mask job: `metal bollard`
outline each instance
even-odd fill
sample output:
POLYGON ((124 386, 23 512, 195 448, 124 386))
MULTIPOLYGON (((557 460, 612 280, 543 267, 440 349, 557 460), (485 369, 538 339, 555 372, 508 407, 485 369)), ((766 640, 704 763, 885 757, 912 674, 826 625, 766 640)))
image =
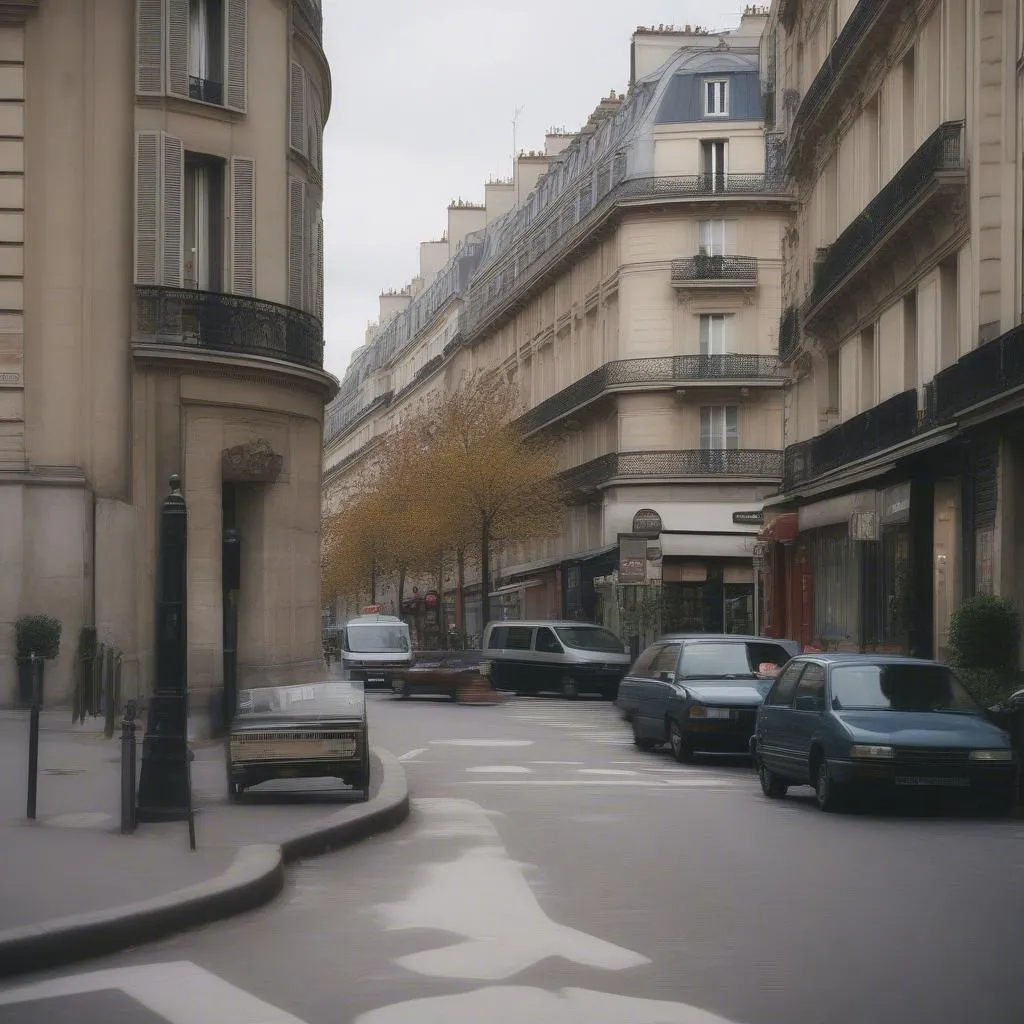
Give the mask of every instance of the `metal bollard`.
POLYGON ((26 813, 29 820, 36 820, 39 737, 40 700, 42 660, 33 652, 31 657, 32 694, 30 708, 30 721, 27 808, 26 813))
POLYGON ((135 701, 127 701, 122 721, 121 752, 121 834, 133 833, 136 823, 135 816, 136 794, 136 719, 137 709, 135 701))

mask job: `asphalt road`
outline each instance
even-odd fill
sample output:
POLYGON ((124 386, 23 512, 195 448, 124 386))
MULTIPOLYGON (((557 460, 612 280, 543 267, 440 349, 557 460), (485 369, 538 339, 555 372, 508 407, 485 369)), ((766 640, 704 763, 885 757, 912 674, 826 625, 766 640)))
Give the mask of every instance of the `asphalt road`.
POLYGON ((1024 1011, 1024 820, 989 820, 958 808, 916 813, 895 809, 826 816, 817 810, 807 789, 776 803, 763 798, 750 766, 720 760, 679 767, 665 754, 638 752, 614 709, 605 703, 522 698, 492 708, 374 695, 369 712, 375 742, 404 757, 414 801, 411 817, 399 830, 295 868, 283 897, 260 911, 70 971, 24 980, 39 1001, 11 1004, 0 990, 0 1021, 140 1024, 151 1021, 400 1024, 713 1024, 1020 1024, 1024 1011))

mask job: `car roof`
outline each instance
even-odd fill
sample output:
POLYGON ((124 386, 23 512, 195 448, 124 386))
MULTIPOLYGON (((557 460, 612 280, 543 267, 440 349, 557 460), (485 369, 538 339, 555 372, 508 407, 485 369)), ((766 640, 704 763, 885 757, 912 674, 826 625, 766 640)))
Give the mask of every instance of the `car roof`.
POLYGON ((940 667, 946 667, 942 663, 928 659, 916 658, 899 655, 850 652, 810 652, 806 651, 796 656, 796 660, 813 660, 829 664, 844 665, 858 664, 879 665, 910 665, 940 667))
POLYGON ((796 642, 791 640, 751 635, 734 634, 694 633, 671 633, 660 636, 656 642, 669 641, 703 641, 726 642, 750 642, 797 646, 796 642))
POLYGON ((402 621, 399 617, 395 616, 387 615, 368 614, 354 617, 347 622, 346 625, 365 623, 379 623, 383 622, 394 623, 398 623, 402 621))
POLYGON ((508 626, 515 626, 532 628, 542 626, 557 628, 595 628, 612 632, 605 627, 595 623, 569 620, 542 620, 501 620, 488 623, 487 629, 491 629, 508 626))

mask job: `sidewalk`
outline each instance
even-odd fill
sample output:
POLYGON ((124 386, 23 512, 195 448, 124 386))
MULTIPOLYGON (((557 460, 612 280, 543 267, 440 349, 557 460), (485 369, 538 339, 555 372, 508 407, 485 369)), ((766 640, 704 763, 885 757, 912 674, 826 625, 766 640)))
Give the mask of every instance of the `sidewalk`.
POLYGON ((339 782, 316 780, 263 784, 236 804, 229 804, 222 743, 195 744, 192 777, 197 849, 190 851, 187 822, 140 824, 133 835, 120 835, 120 740, 104 738, 101 718, 73 727, 69 708, 44 711, 41 724, 36 822, 25 818, 28 748, 28 712, 0 711, 0 975, 35 968, 34 957, 69 960, 154 938, 171 930, 248 909, 273 896, 282 885, 282 865, 295 858, 325 851, 397 824, 407 814, 408 796, 401 767, 387 751, 374 751, 371 766, 371 800, 364 802, 339 782), (75 941, 57 941, 64 932, 75 941))

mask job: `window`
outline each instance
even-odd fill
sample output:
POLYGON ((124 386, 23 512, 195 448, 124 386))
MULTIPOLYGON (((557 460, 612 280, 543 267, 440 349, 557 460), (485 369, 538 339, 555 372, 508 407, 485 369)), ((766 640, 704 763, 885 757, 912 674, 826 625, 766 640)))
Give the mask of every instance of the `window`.
POLYGON ((726 186, 726 175, 727 145, 725 141, 717 140, 705 140, 701 142, 702 162, 702 171, 704 179, 704 187, 711 191, 724 191, 726 186))
POLYGON ((797 683, 804 668, 807 663, 803 662, 793 662, 785 668, 778 678, 766 701, 770 706, 791 706, 797 683))
POLYGON ((725 255, 726 243, 726 222, 723 218, 718 220, 707 220, 699 222, 699 255, 718 256, 725 255))
POLYGON ((825 709, 825 668, 817 663, 809 663, 800 680, 795 692, 794 705, 805 703, 800 698, 810 698, 812 705, 799 710, 808 710, 821 711, 825 709))
POLYGON ((505 647, 508 631, 508 627, 495 627, 491 632, 487 642, 487 649, 492 650, 500 650, 505 647))
POLYGON ((185 159, 184 229, 184 248, 183 281, 184 287, 213 292, 223 291, 223 266, 225 214, 224 205, 225 162, 220 159, 186 152, 185 159))
POLYGON ((721 355, 729 351, 728 334, 728 322, 730 318, 724 314, 700 314, 700 355, 721 355))
POLYGON ((734 406, 701 407, 701 448, 707 450, 728 450, 738 449, 738 407, 734 406))
POLYGON ((926 666, 893 664, 837 665, 832 672, 833 710, 854 709, 889 710, 899 712, 957 711, 979 711, 978 705, 956 677, 945 666, 926 666))
POLYGON ((706 80, 704 84, 705 116, 726 116, 728 112, 728 80, 706 80))
POLYGON ((681 646, 680 644, 667 644, 662 646, 650 664, 648 671, 643 673, 651 678, 664 679, 662 678, 674 679, 681 646))
POLYGON ((532 628, 520 626, 509 626, 504 649, 530 651, 532 644, 533 632, 532 628))
POLYGON ((224 62, 224 17, 223 0, 189 0, 188 72, 189 78, 189 95, 191 99, 218 105, 223 104, 224 62))
POLYGON ((561 645, 550 628, 544 627, 540 627, 537 632, 535 644, 535 651, 543 653, 547 653, 560 654, 564 653, 561 645))

